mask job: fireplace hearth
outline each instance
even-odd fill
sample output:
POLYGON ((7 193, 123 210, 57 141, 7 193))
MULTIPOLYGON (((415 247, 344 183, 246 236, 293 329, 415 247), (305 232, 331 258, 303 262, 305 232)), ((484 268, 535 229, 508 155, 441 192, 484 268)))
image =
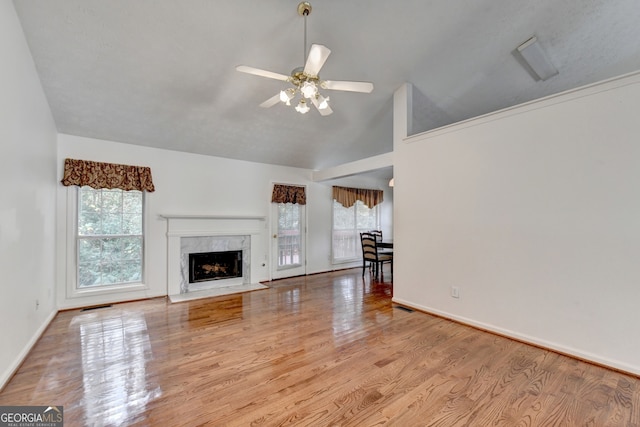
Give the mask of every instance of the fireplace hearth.
POLYGON ((233 278, 242 277, 242 250, 234 250, 230 251, 197 253, 189 253, 189 283, 194 283, 233 278))

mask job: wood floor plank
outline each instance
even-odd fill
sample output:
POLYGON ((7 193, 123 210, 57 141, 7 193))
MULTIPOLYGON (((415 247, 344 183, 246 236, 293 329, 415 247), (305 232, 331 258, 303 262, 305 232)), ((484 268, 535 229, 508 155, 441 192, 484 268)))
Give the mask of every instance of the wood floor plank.
POLYGON ((267 290, 172 304, 163 298, 122 304, 84 312, 76 310, 59 313, 0 395, 0 405, 64 405, 65 425, 140 426, 281 426, 286 425, 335 426, 595 426, 640 427, 640 378, 626 375, 419 312, 398 310, 391 301, 392 283, 381 283, 355 269, 272 282, 267 290))

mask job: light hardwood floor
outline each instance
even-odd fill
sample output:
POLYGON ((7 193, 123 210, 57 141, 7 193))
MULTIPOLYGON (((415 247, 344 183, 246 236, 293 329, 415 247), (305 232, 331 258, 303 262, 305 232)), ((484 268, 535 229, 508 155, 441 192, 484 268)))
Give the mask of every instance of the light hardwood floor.
POLYGON ((268 290, 173 304, 162 298, 122 304, 90 311, 61 311, 0 396, 0 405, 63 405, 66 426, 150 425, 155 426, 276 426, 280 425, 343 426, 640 426, 640 379, 467 327, 425 313, 404 311, 391 303, 392 285, 362 278, 360 269, 275 281, 268 290))

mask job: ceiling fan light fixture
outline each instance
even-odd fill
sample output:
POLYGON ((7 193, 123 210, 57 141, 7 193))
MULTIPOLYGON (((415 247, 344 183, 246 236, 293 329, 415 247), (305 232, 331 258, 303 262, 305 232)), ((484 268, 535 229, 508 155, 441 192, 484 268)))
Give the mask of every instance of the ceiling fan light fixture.
POLYGON ((289 89, 283 90, 280 91, 280 100, 288 105, 290 105, 290 100, 295 96, 295 92, 294 89, 290 88, 289 89))
POLYGON ((295 110, 302 114, 306 114, 310 109, 310 108, 306 103, 304 99, 301 99, 297 106, 296 105, 295 110))
POLYGON ((300 90, 303 96, 308 99, 313 97, 317 95, 318 91, 318 89, 315 83, 315 82, 306 80, 308 81, 304 81, 304 82, 300 88, 300 90))

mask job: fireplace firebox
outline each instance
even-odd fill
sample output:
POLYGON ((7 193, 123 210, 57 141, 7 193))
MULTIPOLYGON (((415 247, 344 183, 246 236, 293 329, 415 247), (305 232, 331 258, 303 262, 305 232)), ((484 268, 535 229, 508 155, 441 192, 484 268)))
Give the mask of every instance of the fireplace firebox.
POLYGON ((194 283, 207 281, 242 277, 242 249, 235 251, 214 252, 198 253, 189 253, 189 283, 194 283))

